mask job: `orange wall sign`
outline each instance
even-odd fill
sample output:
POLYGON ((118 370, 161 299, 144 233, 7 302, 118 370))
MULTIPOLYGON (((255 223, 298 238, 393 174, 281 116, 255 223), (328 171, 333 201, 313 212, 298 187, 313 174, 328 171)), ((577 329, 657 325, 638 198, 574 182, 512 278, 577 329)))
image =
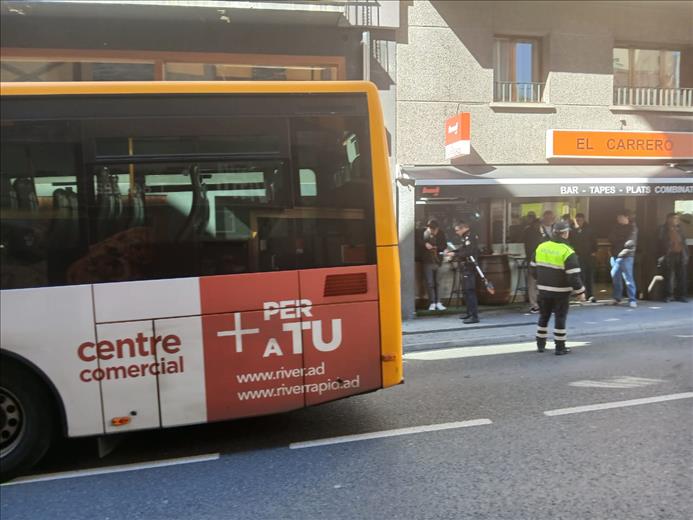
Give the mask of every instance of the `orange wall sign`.
POLYGON ((592 158, 615 159, 693 159, 693 132, 609 131, 577 130, 559 130, 547 129, 546 158, 592 158))
POLYGON ((445 159, 451 159, 470 154, 470 113, 459 113, 445 121, 445 159))

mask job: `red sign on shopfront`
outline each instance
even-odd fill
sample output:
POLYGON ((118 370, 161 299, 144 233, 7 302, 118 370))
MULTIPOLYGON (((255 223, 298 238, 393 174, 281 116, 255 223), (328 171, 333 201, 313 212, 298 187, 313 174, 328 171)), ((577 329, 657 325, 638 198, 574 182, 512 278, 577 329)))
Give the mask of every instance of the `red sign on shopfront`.
POLYGON ((446 120, 445 127, 445 159, 451 159, 470 154, 470 113, 458 113, 458 114, 446 120))

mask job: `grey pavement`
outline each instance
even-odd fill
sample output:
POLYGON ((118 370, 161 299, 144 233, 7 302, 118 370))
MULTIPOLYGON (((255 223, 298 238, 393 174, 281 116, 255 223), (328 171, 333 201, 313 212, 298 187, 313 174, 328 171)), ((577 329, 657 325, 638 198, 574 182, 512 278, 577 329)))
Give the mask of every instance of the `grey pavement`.
MULTIPOLYGON (((533 339, 538 315, 529 313, 526 305, 513 307, 484 308, 480 314, 480 324, 464 325, 457 315, 450 314, 428 315, 403 322, 403 343, 405 352, 438 348, 477 346, 533 339)), ((617 306, 610 305, 610 300, 596 303, 572 303, 568 318, 568 343, 598 334, 615 334, 627 332, 665 329, 683 324, 693 324, 693 302, 684 303, 674 302, 640 301, 637 308, 633 309, 624 304, 617 306)))

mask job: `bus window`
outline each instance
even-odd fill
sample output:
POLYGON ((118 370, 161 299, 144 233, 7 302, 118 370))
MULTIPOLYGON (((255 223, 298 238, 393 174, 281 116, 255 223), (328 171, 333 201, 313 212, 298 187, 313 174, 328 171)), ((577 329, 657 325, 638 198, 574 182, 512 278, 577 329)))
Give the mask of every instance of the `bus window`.
POLYGON ((2 192, 0 257, 1 285, 3 289, 59 285, 66 283, 66 269, 72 260, 79 257, 84 248, 79 213, 77 172, 80 166, 76 162, 80 146, 70 138, 73 129, 67 123, 47 123, 43 125, 13 125, 3 129, 0 176, 0 188, 2 192))
POLYGON ((299 169, 300 197, 304 200, 308 197, 314 197, 317 195, 316 182, 316 174, 313 170, 309 169, 299 169))
POLYGON ((299 172, 300 188, 298 204, 303 207, 302 218, 296 219, 294 223, 297 240, 296 254, 297 268, 330 267, 375 263, 372 180, 368 147, 368 130, 365 118, 337 116, 324 116, 292 119, 292 157, 299 172), (314 195, 309 195, 308 172, 314 180, 314 195), (359 143, 365 143, 363 156, 359 143))
POLYGON ((277 211, 288 202, 287 170, 283 161, 260 160, 186 163, 137 163, 100 165, 94 168, 91 241, 89 253, 70 266, 71 283, 92 283, 172 277, 183 277, 250 272, 272 269, 271 265, 261 263, 258 247, 261 241, 253 230, 258 227, 257 215, 265 211, 277 211))

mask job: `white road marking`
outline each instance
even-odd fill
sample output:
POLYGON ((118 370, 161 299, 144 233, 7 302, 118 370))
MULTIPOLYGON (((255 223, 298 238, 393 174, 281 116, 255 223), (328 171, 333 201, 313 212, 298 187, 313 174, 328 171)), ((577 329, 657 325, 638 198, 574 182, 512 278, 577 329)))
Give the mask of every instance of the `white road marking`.
POLYGON ((664 382, 664 380, 658 379, 641 378, 628 376, 623 376, 619 377, 614 377, 603 380, 582 380, 569 383, 569 386, 578 387, 605 388, 618 388, 622 389, 627 388, 634 388, 647 386, 664 382))
POLYGON ((455 429, 492 424, 491 419, 478 419, 472 420, 457 422, 428 425, 373 432, 369 433, 348 435, 302 442, 291 443, 289 449, 298 449, 345 443, 374 439, 398 436, 451 429, 455 429))
MULTIPOLYGON (((513 339, 517 338, 517 334, 511 334, 509 335, 500 335, 494 336, 499 343, 503 343, 506 339, 511 342, 513 339)), ((428 345, 432 344, 430 340, 412 343, 407 342, 405 345, 406 348, 428 345)), ((455 340, 453 339, 449 340, 446 340, 446 343, 451 343, 455 340)))
POLYGON ((113 473, 142 470, 169 466, 202 462, 211 461, 219 459, 220 454, 218 453, 204 455, 171 459, 167 459, 146 463, 137 463, 106 467, 90 469, 47 474, 24 477, 20 477, 9 482, 2 484, 3 487, 8 486, 55 480, 92 476, 113 473))
MULTIPOLYGON (((474 357, 523 352, 537 351, 536 342, 526 342, 524 343, 469 347, 461 347, 415 352, 404 354, 404 359, 426 361, 474 357)), ((572 348, 585 346, 590 344, 587 342, 569 342, 568 346, 572 348)))
POLYGON ((603 320, 604 322, 608 322, 621 321, 620 318, 611 318, 603 320))
POLYGON ((635 406, 639 405, 676 400, 693 398, 693 392, 687 392, 683 393, 673 394, 645 398, 590 405, 544 411, 543 413, 548 416, 553 416, 573 414, 601 410, 615 408, 635 406))
POLYGON ((682 338, 693 338, 693 335, 676 335, 673 337, 682 338))

